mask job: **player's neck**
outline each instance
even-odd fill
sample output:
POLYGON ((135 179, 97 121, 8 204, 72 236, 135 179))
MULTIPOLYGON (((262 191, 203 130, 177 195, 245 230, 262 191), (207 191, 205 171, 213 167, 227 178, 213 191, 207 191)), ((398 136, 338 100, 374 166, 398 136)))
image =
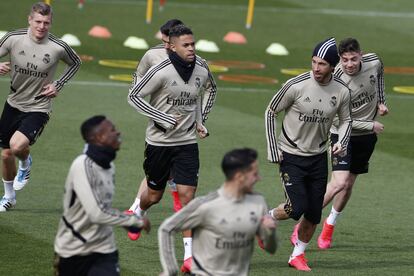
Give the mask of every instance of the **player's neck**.
POLYGON ((237 199, 240 199, 244 197, 245 195, 245 193, 239 184, 235 181, 226 181, 223 186, 223 190, 226 196, 237 199))

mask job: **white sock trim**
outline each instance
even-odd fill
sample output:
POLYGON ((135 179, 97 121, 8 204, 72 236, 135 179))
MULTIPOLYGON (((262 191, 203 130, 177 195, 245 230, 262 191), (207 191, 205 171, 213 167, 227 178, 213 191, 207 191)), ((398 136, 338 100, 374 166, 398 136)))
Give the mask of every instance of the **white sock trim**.
POLYGON ((140 202, 140 198, 135 198, 134 202, 133 203, 129 209, 130 211, 131 209, 134 213, 135 211, 139 206, 140 202))
POLYGON ((295 257, 300 255, 304 253, 309 243, 302 242, 298 238, 295 244, 294 251, 293 249, 292 256, 290 257, 295 257))
POLYGON ((341 213, 341 212, 336 211, 332 205, 331 211, 326 221, 326 223, 331 225, 335 225, 337 220, 339 217, 341 213))
POLYGON ((192 238, 190 237, 185 237, 183 238, 184 250, 184 260, 185 260, 192 256, 192 238))
POLYGON ((9 181, 7 181, 3 179, 4 188, 5 194, 4 192, 4 197, 8 199, 14 199, 16 197, 16 193, 13 187, 13 180, 9 181))
POLYGON ((27 169, 28 168, 30 164, 29 160, 30 158, 30 153, 27 158, 24 160, 19 160, 19 168, 23 170, 27 169))

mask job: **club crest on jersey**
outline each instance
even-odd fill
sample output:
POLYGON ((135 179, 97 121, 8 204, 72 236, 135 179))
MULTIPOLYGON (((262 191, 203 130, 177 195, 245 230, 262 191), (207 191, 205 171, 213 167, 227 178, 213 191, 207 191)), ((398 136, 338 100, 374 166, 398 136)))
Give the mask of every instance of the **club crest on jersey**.
POLYGON ((195 85, 198 89, 199 88, 201 87, 201 81, 199 77, 196 77, 195 81, 195 85))
POLYGON ((288 182, 289 182, 290 178, 288 174, 289 173, 284 173, 282 177, 283 179, 283 181, 288 182))
POLYGON ((338 161, 337 157, 333 157, 332 160, 332 165, 334 166, 338 165, 338 161))
POLYGON ((45 54, 43 58, 43 62, 46 64, 48 64, 50 61, 50 55, 49 54, 45 54))
POLYGON ((330 104, 334 107, 335 107, 337 103, 337 99, 336 96, 332 96, 330 102, 330 104))
POLYGON ((370 83, 373 87, 375 85, 376 81, 375 77, 376 76, 372 75, 370 77, 370 83))
POLYGON ((255 213, 256 212, 250 212, 250 221, 254 224, 256 224, 258 222, 258 218, 255 213))

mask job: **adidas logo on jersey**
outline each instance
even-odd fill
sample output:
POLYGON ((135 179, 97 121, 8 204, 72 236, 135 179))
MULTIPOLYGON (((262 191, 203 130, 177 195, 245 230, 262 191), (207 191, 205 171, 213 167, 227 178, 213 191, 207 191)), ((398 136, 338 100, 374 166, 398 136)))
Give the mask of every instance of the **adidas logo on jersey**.
POLYGON ((178 85, 176 81, 174 80, 171 84, 171 86, 177 86, 178 85))
POLYGON ((24 50, 21 51, 17 54, 25 56, 25 54, 24 50))
POLYGON ((311 101, 309 97, 306 97, 304 100, 304 102, 310 103, 311 101))
POLYGON ((223 218, 220 222, 220 224, 227 224, 227 221, 223 218))

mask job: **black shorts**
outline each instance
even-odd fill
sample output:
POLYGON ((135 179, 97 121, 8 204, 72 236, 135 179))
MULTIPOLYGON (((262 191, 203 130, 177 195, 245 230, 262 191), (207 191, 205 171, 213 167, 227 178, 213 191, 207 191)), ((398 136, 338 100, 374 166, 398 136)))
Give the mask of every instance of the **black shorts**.
POLYGON ((74 276, 72 275, 81 276, 116 276, 120 275, 120 270, 118 258, 118 253, 116 250, 115 252, 106 254, 100 253, 93 253, 88 255, 82 256, 74 256, 67 258, 60 257, 55 254, 55 259, 54 266, 58 276, 74 276))
POLYGON ((0 120, 0 147, 5 148, 10 148, 10 140, 14 133, 18 131, 22 133, 29 139, 30 145, 33 145, 41 134, 49 119, 49 115, 47 113, 39 112, 23 112, 9 105, 6 100, 0 120))
MULTIPOLYGON (((335 171, 342 170, 349 171, 354 174, 363 174, 368 172, 369 164, 369 160, 374 150, 377 139, 377 134, 369 134, 367 135, 355 136, 351 136, 348 144, 347 151, 347 155, 343 157, 336 155, 332 155, 331 159, 332 165, 332 170, 335 171)), ((331 146, 335 144, 338 140, 338 134, 331 134, 331 146)))
POLYGON ((321 219, 323 201, 328 179, 328 167, 327 154, 326 152, 315 156, 299 156, 283 152, 283 160, 280 164, 280 175, 282 183, 284 187, 286 199, 285 210, 289 217, 298 221, 302 215, 308 220, 314 224, 318 224, 321 219))
POLYGON ((175 146, 155 146, 146 144, 145 155, 145 159, 143 165, 147 180, 148 187, 155 190, 162 190, 164 189, 169 178, 173 179, 175 183, 183 185, 193 186, 197 186, 199 169, 199 156, 198 143, 175 146))

